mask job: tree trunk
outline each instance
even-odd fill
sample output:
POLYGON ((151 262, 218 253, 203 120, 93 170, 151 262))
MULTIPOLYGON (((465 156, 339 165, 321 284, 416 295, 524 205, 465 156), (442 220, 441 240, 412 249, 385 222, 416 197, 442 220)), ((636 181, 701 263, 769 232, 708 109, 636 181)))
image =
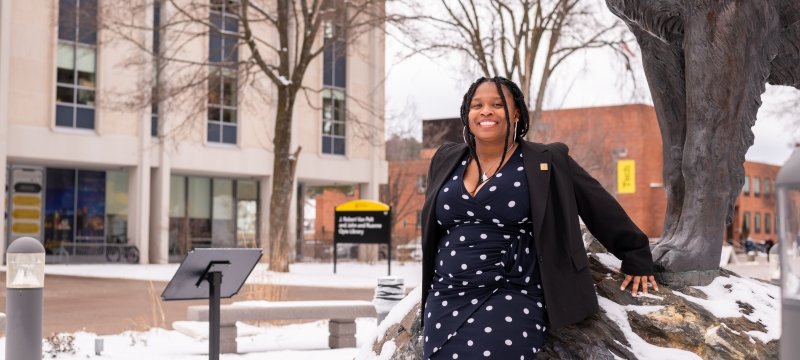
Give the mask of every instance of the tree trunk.
POLYGON ((300 150, 299 146, 295 153, 290 153, 293 110, 296 94, 289 86, 278 87, 277 115, 276 116, 274 146, 274 158, 272 192, 270 203, 269 230, 269 237, 267 242, 261 241, 264 246, 269 243, 269 270, 277 272, 289 272, 290 248, 288 232, 290 228, 289 219, 291 195, 294 190, 294 180, 297 160, 300 150))

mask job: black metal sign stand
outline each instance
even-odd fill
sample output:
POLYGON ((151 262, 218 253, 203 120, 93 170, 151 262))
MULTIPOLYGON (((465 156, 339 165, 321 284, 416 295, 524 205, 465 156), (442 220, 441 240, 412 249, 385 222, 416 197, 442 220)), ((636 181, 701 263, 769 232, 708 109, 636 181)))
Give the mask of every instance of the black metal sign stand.
POLYGON ((242 286, 262 255, 262 251, 258 249, 195 249, 188 254, 162 294, 162 300, 176 300, 209 299, 209 360, 219 360, 220 354, 220 312, 221 298, 229 298, 238 293, 242 286), (224 276, 227 280, 224 284, 222 281, 224 276))
POLYGON ((207 281, 209 285, 209 360, 219 360, 220 348, 220 317, 221 295, 222 271, 212 271, 215 265, 230 265, 230 261, 211 261, 202 275, 196 284, 198 288, 203 281, 207 281))

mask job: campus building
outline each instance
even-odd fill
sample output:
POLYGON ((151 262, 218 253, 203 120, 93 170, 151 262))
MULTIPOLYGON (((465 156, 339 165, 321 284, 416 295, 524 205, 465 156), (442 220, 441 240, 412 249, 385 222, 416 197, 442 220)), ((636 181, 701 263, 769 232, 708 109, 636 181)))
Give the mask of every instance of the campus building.
MULTIPOLYGON (((606 188, 620 203, 639 228, 654 241, 661 236, 666 208, 666 198, 662 173, 661 137, 654 108, 648 105, 626 105, 544 111, 542 122, 535 125, 531 132, 536 142, 562 142, 569 146, 571 156, 606 188)), ((430 160, 436 149, 445 142, 463 142, 462 125, 458 118, 423 120, 423 149, 418 160, 389 161, 390 180, 388 187, 395 190, 398 201, 413 204, 414 208, 394 218, 394 240, 399 243, 419 236, 419 214, 424 198, 425 178, 430 160)), ((747 222, 750 238, 758 242, 775 239, 775 213, 774 180, 780 167, 747 161, 744 165, 746 177, 742 193, 736 203, 733 222, 724 234, 724 240, 742 249, 742 225, 747 222)))
MULTIPOLYGON (((220 29, 187 39, 181 34, 150 30, 177 14, 172 2, 158 2, 152 7, 134 9, 126 2, 118 2, 119 9, 97 0, 45 0, 37 1, 0 1, 0 182, 3 219, 0 223, 0 257, 12 240, 25 235, 41 239, 47 251, 47 262, 105 262, 108 249, 132 244, 139 250, 141 263, 178 262, 189 249, 197 247, 258 247, 266 239, 274 157, 271 149, 275 123, 275 93, 267 79, 248 73, 246 78, 234 64, 245 52, 235 46, 240 24, 229 8, 234 2, 211 1, 199 14, 220 29), (196 91, 170 97, 146 99, 146 106, 137 105, 137 94, 153 94, 190 70, 167 65, 157 77, 149 53, 123 38, 122 33, 140 40, 156 53, 185 40, 182 56, 187 63, 203 64, 187 73, 207 76, 196 91), (124 33, 103 26, 100 18, 117 14, 142 27, 124 33), (160 83, 153 86, 154 75, 160 83)), ((296 170, 296 184, 293 199, 288 204, 291 224, 298 221, 298 206, 307 187, 330 185, 354 186, 365 199, 378 199, 379 185, 387 182, 387 165, 382 147, 361 129, 371 129, 383 139, 383 119, 373 114, 383 114, 384 34, 376 28, 350 40, 328 41, 336 27, 325 21, 318 40, 326 50, 310 64, 303 85, 315 90, 299 96, 294 110, 291 149, 301 147, 296 170), (358 119, 358 128, 345 120, 358 119)), ((290 226, 290 239, 297 237, 295 226, 290 226)))
POLYGON ((743 241, 748 238, 757 243, 777 242, 777 220, 776 213, 777 203, 774 185, 780 166, 747 161, 744 166, 745 176, 742 192, 738 198, 734 208, 734 221, 726 228, 725 240, 738 248, 743 247, 743 241))

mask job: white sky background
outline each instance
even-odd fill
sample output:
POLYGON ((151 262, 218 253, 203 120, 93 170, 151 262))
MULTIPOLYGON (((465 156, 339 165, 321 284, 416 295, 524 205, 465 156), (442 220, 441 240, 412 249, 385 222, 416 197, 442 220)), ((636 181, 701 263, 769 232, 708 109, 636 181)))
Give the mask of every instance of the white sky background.
MULTIPOLYGON (((463 95, 469 85, 479 74, 458 54, 435 58, 419 55, 400 61, 401 54, 407 51, 393 36, 386 36, 386 67, 387 77, 386 90, 387 134, 397 133, 413 135, 421 140, 421 119, 457 117, 463 95)), ((622 64, 609 50, 599 49, 576 54, 559 67, 551 80, 545 99, 545 109, 584 107, 636 103, 652 104, 640 61, 637 55, 634 66, 637 78, 635 84, 626 73, 622 64)), ((800 140, 800 132, 797 128, 800 123, 800 110, 796 107, 790 112, 786 111, 786 99, 800 96, 800 91, 785 87, 769 87, 762 97, 764 104, 760 110, 754 128, 755 142, 746 155, 747 160, 782 165, 792 151, 792 143, 800 140)), ((631 42, 630 47, 638 56, 639 51, 636 42, 631 42)), ((611 21, 615 19, 603 5, 602 10, 611 21)))

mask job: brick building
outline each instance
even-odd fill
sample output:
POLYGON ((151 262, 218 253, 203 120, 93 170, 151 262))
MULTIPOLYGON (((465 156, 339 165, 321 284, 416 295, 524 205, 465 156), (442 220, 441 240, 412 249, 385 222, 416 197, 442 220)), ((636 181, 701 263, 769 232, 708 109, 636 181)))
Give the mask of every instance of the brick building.
MULTIPOLYGON (((661 137, 654 108, 648 105, 634 104, 626 105, 545 111, 541 122, 533 127, 533 138, 538 142, 562 142, 570 146, 570 155, 608 190, 618 200, 637 226, 651 238, 659 238, 663 229, 666 200, 662 177, 661 137)), ((389 161, 389 183, 382 192, 382 199, 387 202, 387 192, 396 194, 395 201, 407 204, 400 217, 395 211, 393 233, 395 245, 412 241, 420 236, 419 215, 424 199, 424 187, 430 159, 438 147, 445 142, 462 142, 462 125, 458 118, 423 120, 423 146, 418 160, 389 161)), ((743 223, 748 223, 749 237, 757 242, 775 239, 775 213, 774 180, 780 167, 747 161, 744 166, 747 178, 743 191, 736 203, 733 223, 728 226, 723 238, 740 249, 743 223)))
MULTIPOLYGON (((662 180, 661 138, 653 106, 635 104, 627 105, 545 111, 541 122, 533 127, 532 134, 536 142, 562 142, 569 146, 572 157, 615 196, 637 225, 651 238, 660 237, 663 226, 666 198, 662 180), (620 189, 618 174, 621 170, 631 172, 633 181, 625 184, 624 189, 620 189), (619 169, 620 160, 624 160, 625 169, 619 169)), ((430 154, 443 142, 462 142, 462 126, 458 118, 427 120, 423 126, 423 145, 430 154)))
POLYGON ((758 243, 769 241, 777 242, 777 220, 775 215, 776 205, 776 197, 774 191, 774 185, 780 166, 751 162, 745 162, 745 180, 742 191, 734 208, 734 222, 728 226, 725 235, 725 241, 741 248, 741 242, 746 236, 758 243))

